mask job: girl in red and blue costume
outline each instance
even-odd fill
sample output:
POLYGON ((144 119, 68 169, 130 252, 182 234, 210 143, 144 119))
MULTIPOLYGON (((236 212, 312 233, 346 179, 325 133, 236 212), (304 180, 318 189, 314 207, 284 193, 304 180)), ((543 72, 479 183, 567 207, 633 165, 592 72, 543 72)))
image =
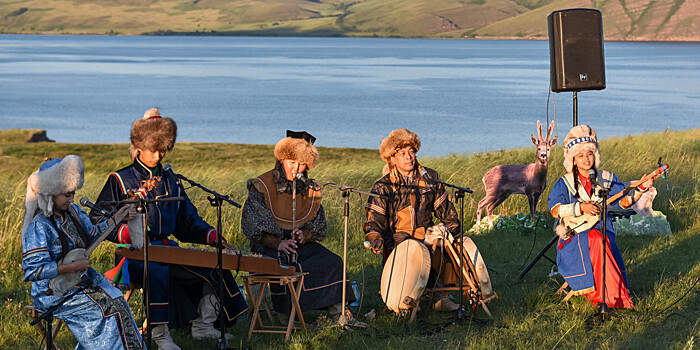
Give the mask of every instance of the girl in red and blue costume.
MULTIPOLYGON (((599 220, 593 228, 577 233, 567 229, 561 221, 556 230, 560 238, 557 245, 557 265, 559 271, 576 295, 584 295, 594 306, 604 301, 611 308, 633 308, 633 303, 628 292, 627 276, 623 259, 616 242, 614 229, 610 216, 606 214, 606 254, 604 260, 602 245, 602 224, 599 220), (605 261, 605 291, 603 291, 603 265, 605 261)), ((564 166, 567 171, 554 185, 548 199, 548 206, 553 217, 559 219, 581 216, 585 214, 599 215, 601 208, 593 203, 600 201, 599 190, 602 186, 607 190, 609 198, 625 189, 624 185, 614 173, 599 169, 600 157, 597 135, 588 125, 580 125, 571 129, 564 142, 564 166)), ((646 190, 653 185, 653 180, 649 180, 608 206, 612 209, 617 208, 627 209, 632 206, 646 190)))

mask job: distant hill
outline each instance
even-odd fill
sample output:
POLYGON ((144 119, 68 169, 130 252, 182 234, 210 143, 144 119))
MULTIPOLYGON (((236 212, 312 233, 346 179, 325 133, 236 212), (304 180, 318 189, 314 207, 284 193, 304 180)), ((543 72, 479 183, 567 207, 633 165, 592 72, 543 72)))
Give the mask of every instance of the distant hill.
POLYGON ((137 35, 146 34, 304 36, 368 36, 391 37, 547 39, 546 15, 555 10, 582 7, 599 9, 603 12, 605 40, 684 41, 700 41, 700 1, 696 0, 236 0, 25 0, 21 1, 0 1, 0 33, 89 34, 137 35))

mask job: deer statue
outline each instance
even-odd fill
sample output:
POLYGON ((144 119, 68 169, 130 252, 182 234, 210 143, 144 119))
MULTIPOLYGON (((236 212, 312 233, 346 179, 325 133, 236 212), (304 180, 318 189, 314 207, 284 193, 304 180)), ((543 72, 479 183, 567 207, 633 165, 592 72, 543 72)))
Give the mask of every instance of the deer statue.
POLYGON ((556 143, 557 137, 550 138, 554 122, 549 125, 546 138, 542 138, 542 126, 539 120, 537 124, 539 139, 531 135, 532 142, 537 148, 535 163, 523 165, 503 165, 495 166, 486 173, 482 179, 486 193, 484 198, 478 202, 477 217, 477 229, 480 222, 482 209, 486 207, 489 226, 493 228, 492 215, 495 208, 508 198, 512 194, 522 194, 528 196, 531 218, 534 222, 536 208, 539 198, 546 188, 547 173, 550 150, 556 143))

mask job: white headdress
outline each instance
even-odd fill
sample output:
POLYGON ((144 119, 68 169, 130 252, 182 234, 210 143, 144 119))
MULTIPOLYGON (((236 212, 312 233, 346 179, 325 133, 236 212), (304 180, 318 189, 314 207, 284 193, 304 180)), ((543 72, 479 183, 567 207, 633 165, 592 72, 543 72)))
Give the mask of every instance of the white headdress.
POLYGON ((23 234, 27 227, 39 210, 47 216, 53 215, 53 196, 61 194, 76 191, 82 187, 84 178, 83 176, 84 168, 81 158, 75 155, 68 155, 64 159, 58 158, 49 159, 44 162, 37 171, 33 172, 29 177, 27 181, 27 192, 25 200, 25 206, 26 210, 22 230, 23 234))

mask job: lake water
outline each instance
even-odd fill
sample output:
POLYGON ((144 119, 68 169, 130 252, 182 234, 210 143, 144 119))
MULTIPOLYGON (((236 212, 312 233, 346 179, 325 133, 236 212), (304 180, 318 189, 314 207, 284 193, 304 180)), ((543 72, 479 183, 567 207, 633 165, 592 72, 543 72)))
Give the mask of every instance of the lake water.
MULTIPOLYGON (((560 141, 572 125, 572 92, 549 95, 549 49, 547 41, 442 40, 418 39, 227 37, 66 36, 0 35, 0 128, 47 128, 49 137, 60 142, 83 143, 128 142, 131 122, 153 106, 160 107, 163 115, 174 118, 179 125, 179 141, 273 144, 283 137, 286 129, 307 130, 317 137, 317 146, 375 148, 391 129, 405 127, 417 132, 424 143, 420 155, 438 155, 531 146, 530 133, 536 133, 536 120, 554 119, 554 102, 560 141)), ((605 42, 607 89, 579 92, 579 123, 591 124, 602 138, 657 131, 700 127, 700 43, 655 43, 605 42)))

